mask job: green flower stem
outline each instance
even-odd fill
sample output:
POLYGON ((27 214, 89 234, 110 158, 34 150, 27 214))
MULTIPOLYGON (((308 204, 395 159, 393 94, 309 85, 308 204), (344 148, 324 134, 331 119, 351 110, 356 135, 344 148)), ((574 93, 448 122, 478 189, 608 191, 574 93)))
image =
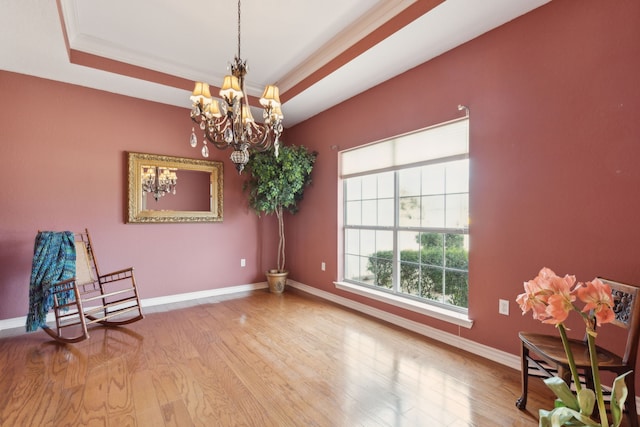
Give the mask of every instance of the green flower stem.
POLYGON ((604 402, 598 366, 597 352, 595 342, 595 338, 591 332, 591 331, 587 330, 587 336, 593 379, 596 396, 600 417, 601 426, 608 426, 608 421, 606 413, 605 403, 604 402))
POLYGON ((561 322, 558 326, 564 349, 567 356, 568 361, 573 380, 576 388, 577 393, 581 391, 581 385, 576 366, 575 362, 569 343, 564 325, 561 322))

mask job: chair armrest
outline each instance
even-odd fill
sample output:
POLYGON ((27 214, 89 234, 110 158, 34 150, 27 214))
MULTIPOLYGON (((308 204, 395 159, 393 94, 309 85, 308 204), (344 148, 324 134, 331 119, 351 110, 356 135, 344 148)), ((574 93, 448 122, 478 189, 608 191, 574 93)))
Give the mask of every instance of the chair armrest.
POLYGON ((53 283, 50 284, 50 287, 65 285, 75 282, 78 279, 75 277, 74 277, 61 281, 53 283))
POLYGON ((98 278, 99 283, 102 284, 132 278, 133 276, 133 272, 134 268, 132 267, 119 270, 109 273, 101 275, 98 278))
POLYGON ((79 279, 76 277, 72 277, 72 278, 49 284, 49 292, 52 292, 54 294, 60 294, 58 293, 73 291, 76 287, 76 281, 79 279))

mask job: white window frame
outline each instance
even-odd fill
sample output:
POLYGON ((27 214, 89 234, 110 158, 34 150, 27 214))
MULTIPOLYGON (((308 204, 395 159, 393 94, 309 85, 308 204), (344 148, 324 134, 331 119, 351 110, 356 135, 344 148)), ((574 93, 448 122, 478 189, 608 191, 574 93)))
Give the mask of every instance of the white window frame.
MULTIPOLYGON (((469 158, 468 135, 469 118, 466 117, 446 122, 413 132, 341 152, 339 157, 340 183, 339 199, 342 212, 340 216, 340 280, 334 282, 336 288, 432 317, 470 329, 474 322, 468 316, 468 309, 430 302, 399 293, 386 291, 376 287, 345 280, 345 234, 344 215, 346 203, 342 187, 345 179, 359 176, 394 170, 396 188, 394 198, 397 202, 398 193, 397 170, 469 158), (366 162, 356 161, 362 154, 369 155, 366 162)), ((394 253, 397 259, 397 231, 405 229, 398 226, 398 206, 396 202, 394 210, 395 220, 392 228, 394 232, 394 253)), ((398 259, 394 263, 394 283, 398 277, 397 267, 398 259)), ((468 234, 468 227, 464 234, 468 234)))

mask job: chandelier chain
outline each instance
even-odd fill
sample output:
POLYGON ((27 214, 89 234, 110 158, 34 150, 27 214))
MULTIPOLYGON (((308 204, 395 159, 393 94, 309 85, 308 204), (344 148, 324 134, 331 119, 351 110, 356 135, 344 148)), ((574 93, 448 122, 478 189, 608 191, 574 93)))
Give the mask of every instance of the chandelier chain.
POLYGON ((238 0, 238 25, 237 23, 238 31, 238 38, 237 42, 238 48, 238 52, 237 57, 241 59, 241 53, 240 48, 241 50, 241 0, 238 0))

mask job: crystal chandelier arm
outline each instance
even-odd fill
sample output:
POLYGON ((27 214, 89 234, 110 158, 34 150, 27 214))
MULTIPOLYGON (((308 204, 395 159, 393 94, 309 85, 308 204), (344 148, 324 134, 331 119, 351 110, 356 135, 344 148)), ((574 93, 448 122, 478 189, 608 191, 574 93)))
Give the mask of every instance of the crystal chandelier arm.
POLYGON ((267 127, 263 125, 252 123, 250 126, 252 130, 250 135, 248 139, 255 152, 256 151, 262 151, 266 150, 271 146, 273 141, 271 137, 271 133, 267 127))
POLYGON ((242 108, 247 105, 244 98, 237 98, 231 103, 227 100, 223 101, 226 110, 224 115, 207 117, 205 106, 200 103, 195 105, 191 115, 192 120, 203 130, 206 139, 219 149, 224 149, 230 146, 236 148, 246 143, 252 151, 265 151, 275 144, 283 130, 280 115, 270 106, 264 110, 265 124, 260 124, 253 121, 242 123, 242 108))
POLYGON ((230 144, 225 141, 225 131, 230 128, 230 124, 229 120, 227 116, 223 116, 218 118, 214 118, 207 120, 206 125, 204 129, 204 135, 207 140, 213 144, 216 148, 221 149, 226 149, 230 144))

